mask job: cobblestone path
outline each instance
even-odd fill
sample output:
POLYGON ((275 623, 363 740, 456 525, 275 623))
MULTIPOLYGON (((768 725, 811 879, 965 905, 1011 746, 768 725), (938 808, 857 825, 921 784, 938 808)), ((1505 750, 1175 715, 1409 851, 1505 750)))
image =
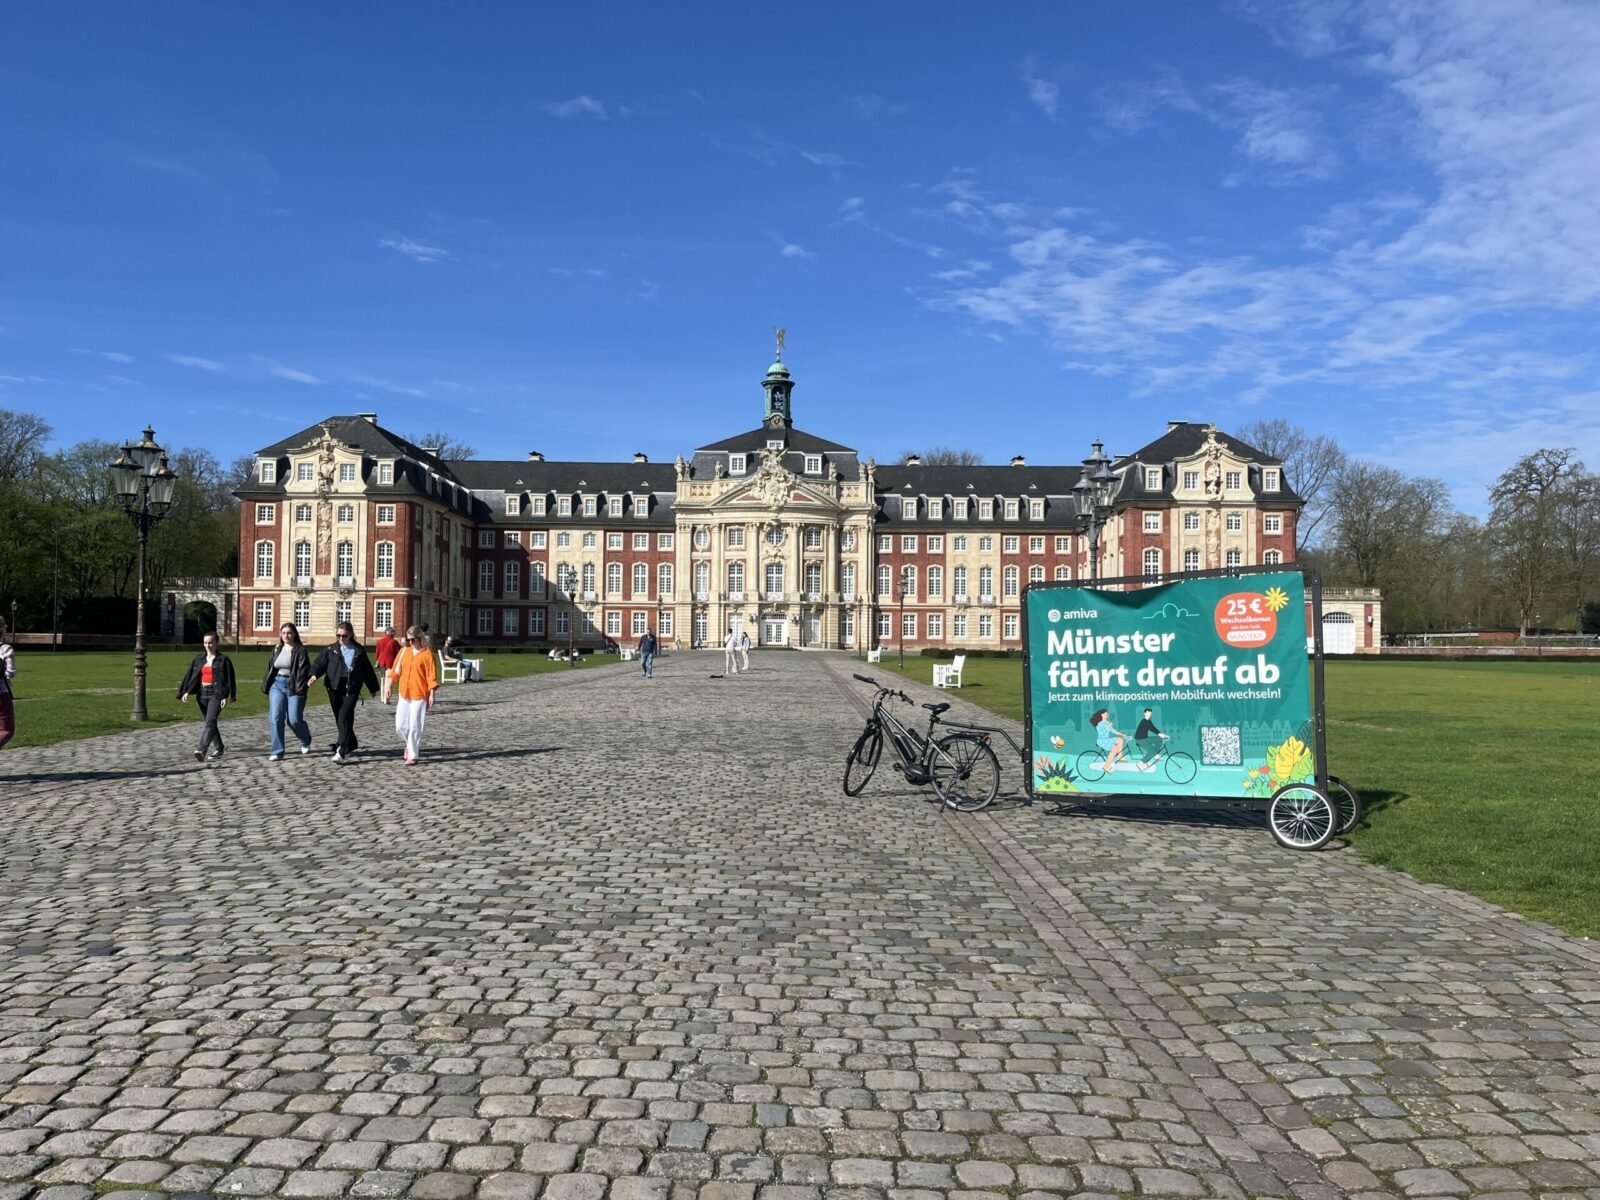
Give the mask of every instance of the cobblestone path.
MULTIPOLYGON (((1370 868, 1340 849, 1295 856, 1250 824, 1066 815, 1007 802, 980 816, 946 815, 885 770, 852 802, 838 788, 864 696, 843 658, 757 653, 752 675, 712 681, 721 654, 668 656, 647 683, 630 666, 449 689, 430 723, 421 767, 400 765, 388 711, 371 703, 360 714, 365 753, 343 768, 324 755, 267 763, 262 729, 229 725, 230 756, 204 768, 187 761, 193 728, 153 730, 0 757, 0 1200, 30 1196, 543 1197, 547 1200, 820 1200, 825 1197, 1507 1195, 1600 1198, 1600 953, 1466 897, 1370 868)), ((325 712, 312 713, 319 744, 332 732, 325 712)))

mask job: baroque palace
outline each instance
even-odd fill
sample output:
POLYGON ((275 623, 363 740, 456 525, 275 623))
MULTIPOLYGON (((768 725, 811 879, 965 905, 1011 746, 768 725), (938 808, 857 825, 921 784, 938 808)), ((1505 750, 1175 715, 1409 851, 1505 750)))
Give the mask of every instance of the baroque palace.
POLYGON ((746 630, 755 644, 860 650, 885 645, 1000 649, 1021 646, 1021 592, 1027 583, 1291 562, 1300 505, 1278 461, 1207 425, 1176 421, 1140 450, 1113 459, 1096 450, 1081 466, 1029 465, 1021 455, 1005 466, 885 465, 792 425, 792 375, 779 356, 764 378, 765 415, 759 428, 699 448, 674 462, 591 462, 446 460, 383 429, 374 413, 333 417, 258 452, 252 484, 241 489, 241 574, 238 592, 243 641, 265 642, 289 619, 314 641, 331 636, 335 621, 350 619, 363 641, 385 626, 417 623, 484 646, 626 643, 653 627, 668 646, 719 644, 729 627, 746 630), (1105 504, 1095 505, 1091 485, 1097 476, 1105 504))

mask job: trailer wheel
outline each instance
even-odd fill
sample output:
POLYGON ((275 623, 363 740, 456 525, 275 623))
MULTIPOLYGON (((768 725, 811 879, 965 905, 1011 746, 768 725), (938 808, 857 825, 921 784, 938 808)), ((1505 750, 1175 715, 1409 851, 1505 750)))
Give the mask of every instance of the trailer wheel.
POLYGON ((1301 850, 1313 850, 1324 846, 1337 831, 1339 819, 1334 803, 1322 790, 1309 783, 1287 784, 1272 795, 1267 812, 1269 826, 1275 839, 1286 848, 1301 850))

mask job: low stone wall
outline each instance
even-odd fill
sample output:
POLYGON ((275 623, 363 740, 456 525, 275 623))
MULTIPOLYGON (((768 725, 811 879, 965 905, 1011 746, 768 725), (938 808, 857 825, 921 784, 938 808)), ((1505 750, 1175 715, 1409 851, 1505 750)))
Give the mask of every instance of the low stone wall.
POLYGON ((1600 658, 1600 647, 1578 647, 1570 646, 1534 647, 1491 646, 1485 647, 1437 646, 1433 647, 1407 647, 1383 648, 1382 655, 1386 658, 1453 659, 1506 658, 1592 660, 1600 658))

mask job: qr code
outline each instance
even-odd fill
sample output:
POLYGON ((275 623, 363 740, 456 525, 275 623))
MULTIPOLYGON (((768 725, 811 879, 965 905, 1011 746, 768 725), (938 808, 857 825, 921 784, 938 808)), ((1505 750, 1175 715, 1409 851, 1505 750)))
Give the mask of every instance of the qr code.
POLYGON ((1240 765, 1242 761, 1240 728, 1236 726, 1201 727, 1202 761, 1204 765, 1240 765))

